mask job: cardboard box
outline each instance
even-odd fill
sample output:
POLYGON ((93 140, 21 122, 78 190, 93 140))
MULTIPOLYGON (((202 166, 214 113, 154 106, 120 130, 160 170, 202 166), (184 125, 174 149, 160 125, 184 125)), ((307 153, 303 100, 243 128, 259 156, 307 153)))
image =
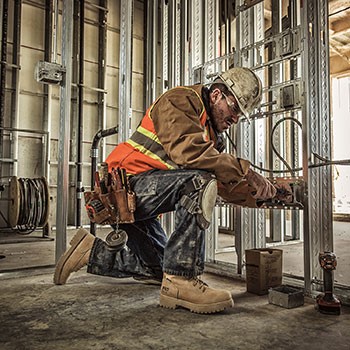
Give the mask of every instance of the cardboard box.
POLYGON ((297 288, 291 286, 285 285, 281 285, 281 286, 269 289, 268 301, 271 304, 277 305, 288 309, 293 308, 300 306, 304 304, 304 295, 303 291, 297 288))
POLYGON ((260 248, 262 249, 250 249, 245 251, 246 257, 246 277, 247 291, 253 293, 260 295, 267 294, 269 289, 269 288, 278 286, 282 284, 282 250, 278 249, 260 248))

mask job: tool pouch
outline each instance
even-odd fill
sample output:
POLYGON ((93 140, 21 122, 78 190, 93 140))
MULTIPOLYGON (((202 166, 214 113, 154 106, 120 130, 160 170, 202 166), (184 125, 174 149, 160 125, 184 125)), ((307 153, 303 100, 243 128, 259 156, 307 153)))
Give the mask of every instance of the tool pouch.
MULTIPOLYGON (((129 203, 130 194, 124 189, 119 189, 121 190, 116 190, 110 193, 111 200, 113 204, 113 206, 117 208, 118 212, 118 216, 119 220, 118 223, 132 223, 135 221, 133 212, 136 210, 134 210, 135 204, 133 203, 129 203), (130 210, 130 206, 131 206, 133 210, 130 210)), ((135 200, 135 196, 134 194, 134 198, 135 200)))
MULTIPOLYGON (((99 224, 113 224, 132 223, 135 221, 134 217, 134 213, 136 209, 136 198, 135 193, 131 190, 126 173, 125 169, 121 169, 117 168, 108 173, 108 171, 103 174, 101 180, 99 173, 95 173, 95 187, 94 191, 86 192, 84 193, 85 205, 88 216, 91 222, 99 224)), ((105 170, 107 168, 105 164, 104 166, 105 170)))

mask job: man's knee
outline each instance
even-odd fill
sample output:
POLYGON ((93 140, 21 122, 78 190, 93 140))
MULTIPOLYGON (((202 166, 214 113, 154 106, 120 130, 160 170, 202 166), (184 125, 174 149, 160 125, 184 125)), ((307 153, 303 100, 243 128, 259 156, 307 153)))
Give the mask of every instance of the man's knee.
POLYGON ((199 226, 203 229, 207 229, 209 227, 214 206, 216 202, 217 196, 217 182, 215 177, 212 173, 201 172, 185 185, 182 192, 182 196, 180 200, 180 204, 189 212, 194 215, 196 215, 197 222, 199 226))

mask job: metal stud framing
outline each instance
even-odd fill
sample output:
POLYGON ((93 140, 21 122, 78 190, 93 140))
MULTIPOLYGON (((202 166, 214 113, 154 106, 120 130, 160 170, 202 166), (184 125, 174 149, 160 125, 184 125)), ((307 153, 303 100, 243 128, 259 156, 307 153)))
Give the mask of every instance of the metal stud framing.
POLYGON ((145 75, 146 97, 145 101, 147 107, 156 99, 157 93, 157 70, 158 58, 157 54, 158 36, 157 24, 158 24, 158 0, 151 0, 147 2, 147 7, 145 10, 145 16, 147 34, 146 37, 146 68, 145 75))
POLYGON ((56 218, 56 226, 57 230, 56 243, 56 262, 66 249, 67 212, 68 204, 69 169, 68 167, 69 161, 70 120, 71 102, 72 64, 73 20, 73 1, 63 1, 62 26, 62 64, 66 70, 64 81, 60 88, 60 131, 58 161, 58 172, 56 218))
MULTIPOLYGON (((99 27, 98 31, 99 39, 98 69, 98 117, 101 129, 104 130, 108 127, 106 121, 107 121, 106 114, 107 105, 106 88, 106 64, 107 42, 107 20, 108 4, 108 0, 100 0, 98 12, 99 12, 99 27)), ((102 148, 101 155, 102 160, 106 159, 106 140, 104 137, 101 141, 102 144, 101 147, 102 148)))
POLYGON ((163 92, 168 88, 169 84, 169 45, 168 41, 169 29, 169 5, 165 3, 167 2, 164 0, 162 0, 161 6, 162 28, 162 39, 161 43, 162 47, 162 91, 160 92, 163 92))
POLYGON ((120 14, 121 18, 120 25, 120 51, 119 74, 119 122, 118 143, 123 142, 130 136, 131 128, 131 101, 132 91, 131 87, 132 75, 132 46, 133 30, 132 26, 133 22, 133 0, 120 0, 120 14))
MULTIPOLYGON (((305 290, 311 291, 313 282, 319 282, 321 278, 318 260, 318 252, 322 250, 333 250, 332 233, 331 169, 327 167, 309 169, 309 162, 313 152, 330 159, 330 136, 327 34, 327 1, 305 0, 289 0, 289 16, 288 32, 285 37, 293 44, 292 52, 283 52, 281 31, 285 30, 285 21, 282 29, 282 0, 272 0, 273 20, 271 35, 265 38, 264 13, 264 1, 257 2, 250 8, 245 0, 235 1, 235 22, 228 15, 230 2, 210 0, 203 2, 196 0, 191 2, 174 0, 162 1, 162 26, 163 30, 162 45, 162 68, 163 90, 173 86, 179 81, 177 73, 180 69, 183 73, 183 64, 179 64, 179 48, 184 57, 181 62, 188 62, 189 82, 210 82, 210 76, 229 67, 233 59, 235 65, 252 67, 265 83, 264 95, 267 114, 265 119, 253 121, 251 125, 245 122, 240 124, 237 131, 238 137, 241 141, 238 147, 238 155, 264 167, 276 170, 284 169, 280 161, 265 145, 269 143, 268 134, 275 123, 281 118, 290 117, 300 120, 302 115, 303 131, 294 126, 284 125, 274 133, 274 143, 293 168, 299 168, 302 160, 304 178, 308 185, 308 193, 305 211, 291 213, 276 211, 270 214, 270 239, 283 242, 285 233, 290 229, 295 240, 301 237, 300 231, 303 227, 304 242, 305 290), (285 111, 280 105, 280 87, 290 83, 295 85, 300 91, 303 101, 293 110, 285 111), (186 20, 178 22, 178 14, 186 8, 188 12, 186 20), (221 46, 216 46, 220 21, 221 46), (231 23, 235 23, 236 37, 232 37, 231 23), (179 24, 183 33, 189 30, 187 35, 178 36, 179 24), (188 42, 188 50, 183 51, 185 37, 188 42), (234 40, 235 53, 229 52, 234 40), (286 225, 287 217, 291 218, 291 226, 286 225), (266 56, 267 47, 270 55, 266 56)), ((238 260, 237 272, 241 274, 244 264, 244 250, 253 247, 262 247, 266 245, 267 228, 266 221, 268 211, 242 208, 236 210, 234 218, 226 208, 215 207, 213 225, 209 228, 206 241, 207 261, 216 263, 216 251, 219 224, 226 225, 234 220, 238 260)), ((172 231, 173 221, 169 220, 164 223, 172 231)), ((275 176, 271 171, 263 175, 275 176)))
POLYGON ((320 251, 333 251, 331 179, 331 166, 309 169, 308 164, 314 152, 329 160, 331 155, 330 142, 329 79, 328 54, 327 44, 328 40, 328 1, 309 0, 304 3, 302 23, 304 42, 304 53, 303 60, 305 88, 304 95, 306 99, 303 110, 303 123, 308 131, 303 133, 304 150, 303 155, 304 177, 308 185, 308 197, 307 206, 304 211, 304 245, 305 287, 308 292, 312 289, 312 281, 316 282, 321 280, 321 269, 319 268, 318 255, 320 251))
MULTIPOLYGON (((236 32, 242 34, 236 38, 237 45, 235 59, 236 65, 241 66, 253 67, 261 62, 261 51, 247 50, 240 51, 256 42, 262 40, 264 35, 263 16, 263 3, 258 5, 242 12, 236 21, 236 32), (254 27, 250 23, 255 23, 254 27)), ((238 258, 237 272, 241 273, 245 257, 245 250, 254 247, 265 247, 266 239, 265 211, 258 209, 239 208, 236 212, 237 216, 237 224, 235 229, 237 238, 236 247, 238 258)), ((254 122, 250 124, 243 122, 238 125, 238 152, 238 156, 250 160, 254 163, 261 160, 265 153, 263 139, 263 126, 262 122, 254 122)), ((241 4, 237 3, 237 6, 242 6, 243 2, 241 4)), ((239 13, 239 7, 235 10, 239 13)))

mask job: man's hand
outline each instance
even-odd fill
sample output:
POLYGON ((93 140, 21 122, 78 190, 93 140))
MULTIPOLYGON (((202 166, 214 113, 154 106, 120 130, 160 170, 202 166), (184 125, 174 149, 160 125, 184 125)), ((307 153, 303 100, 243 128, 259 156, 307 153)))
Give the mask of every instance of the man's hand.
POLYGON ((264 177, 256 172, 250 169, 249 169, 247 174, 245 178, 250 185, 257 191, 253 195, 253 197, 257 199, 264 200, 274 198, 277 192, 277 191, 273 184, 264 177))
POLYGON ((293 191, 290 185, 286 183, 283 182, 279 183, 278 182, 274 184, 274 185, 277 190, 276 199, 277 199, 282 202, 287 203, 292 203, 293 201, 293 191))

